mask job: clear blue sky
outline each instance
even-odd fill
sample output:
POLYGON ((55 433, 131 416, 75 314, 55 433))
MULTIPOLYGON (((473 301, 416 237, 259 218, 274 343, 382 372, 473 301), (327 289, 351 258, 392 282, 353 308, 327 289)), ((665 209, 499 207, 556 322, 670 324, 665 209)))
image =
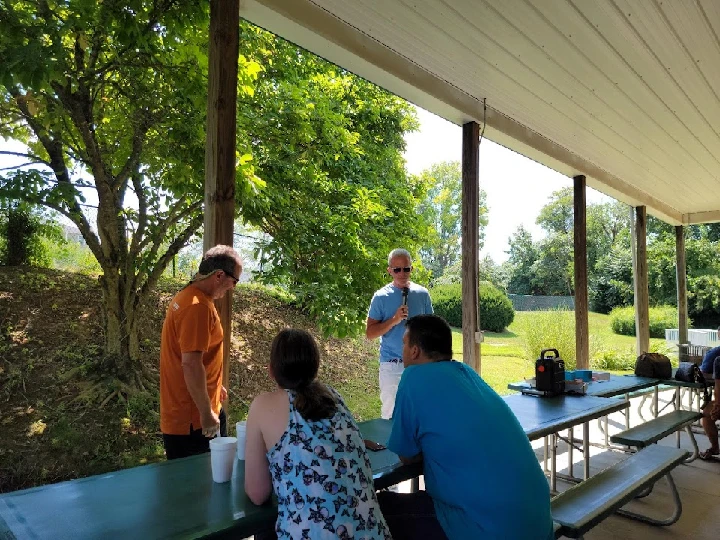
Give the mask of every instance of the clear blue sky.
MULTIPOLYGON (((488 223, 485 233, 485 244, 481 255, 490 254, 494 261, 498 263, 507 260, 508 239, 521 224, 532 233, 534 239, 540 239, 544 232, 534 223, 540 210, 548 201, 551 194, 564 187, 572 186, 572 179, 554 171, 506 148, 484 138, 480 148, 480 186, 486 193, 489 210, 488 223)), ((418 174, 432 165, 444 161, 461 161, 462 145, 462 131, 460 127, 418 107, 418 115, 421 127, 419 131, 406 135, 407 149, 405 155, 408 171, 413 174, 418 174)), ((588 187, 587 204, 613 200, 608 197, 588 187)))

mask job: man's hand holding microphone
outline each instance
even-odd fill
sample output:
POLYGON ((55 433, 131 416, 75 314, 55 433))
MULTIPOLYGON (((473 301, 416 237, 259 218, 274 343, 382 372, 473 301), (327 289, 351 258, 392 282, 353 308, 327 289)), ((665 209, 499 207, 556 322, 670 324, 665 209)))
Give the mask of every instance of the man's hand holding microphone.
POLYGON ((408 308, 407 304, 408 300, 409 288, 405 286, 402 290, 402 302, 400 306, 397 310, 393 318, 395 321, 395 325, 407 319, 408 315, 408 308))

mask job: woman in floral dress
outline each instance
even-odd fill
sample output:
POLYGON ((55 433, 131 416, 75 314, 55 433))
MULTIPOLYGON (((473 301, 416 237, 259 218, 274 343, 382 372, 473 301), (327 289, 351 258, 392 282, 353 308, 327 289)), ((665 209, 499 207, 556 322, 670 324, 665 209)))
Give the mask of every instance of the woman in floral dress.
POLYGON ((285 329, 278 334, 272 344, 269 372, 278 386, 277 390, 259 395, 252 403, 248 416, 246 431, 245 491, 255 504, 265 503, 274 490, 278 500, 278 517, 274 531, 279 539, 391 539, 390 534, 379 508, 373 485, 371 467, 358 426, 338 393, 333 388, 316 381, 320 358, 318 347, 311 335, 303 330, 285 329))

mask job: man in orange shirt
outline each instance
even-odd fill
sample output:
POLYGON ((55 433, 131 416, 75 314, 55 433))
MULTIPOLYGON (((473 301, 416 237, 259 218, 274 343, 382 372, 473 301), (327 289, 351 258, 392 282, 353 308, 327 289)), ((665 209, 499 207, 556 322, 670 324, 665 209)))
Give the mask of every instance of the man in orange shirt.
POLYGON ((237 252, 231 246, 219 245, 208 250, 203 257, 198 272, 188 285, 175 296, 168 307, 162 331, 160 358, 160 408, 161 428, 167 459, 180 458, 209 451, 209 439, 219 434, 226 435, 225 415, 221 408, 221 402, 225 401, 227 393, 222 381, 223 363, 223 328, 213 301, 221 298, 237 284, 242 270, 242 262, 237 252))

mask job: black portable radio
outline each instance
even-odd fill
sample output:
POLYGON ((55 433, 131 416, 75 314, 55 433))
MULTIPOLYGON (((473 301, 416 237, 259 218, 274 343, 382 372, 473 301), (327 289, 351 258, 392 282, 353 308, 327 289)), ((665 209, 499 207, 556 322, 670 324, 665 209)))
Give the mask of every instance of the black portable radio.
POLYGON ((536 380, 536 390, 553 394, 563 394, 565 386, 565 368, 564 361, 559 358, 559 353, 557 349, 545 349, 540 352, 540 357, 536 362, 535 370, 536 380), (546 353, 554 352, 554 356, 550 356, 546 353))

